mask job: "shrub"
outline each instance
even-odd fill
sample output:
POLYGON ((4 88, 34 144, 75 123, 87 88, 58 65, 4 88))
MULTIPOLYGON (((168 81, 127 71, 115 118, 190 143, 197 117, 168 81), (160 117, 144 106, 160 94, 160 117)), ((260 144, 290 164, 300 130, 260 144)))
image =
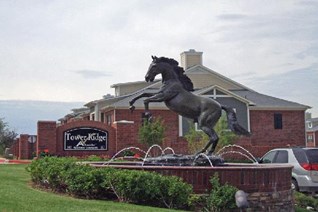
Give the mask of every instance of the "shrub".
POLYGON ((73 195, 81 197, 90 198, 95 198, 99 199, 113 196, 111 192, 108 187, 103 184, 112 175, 113 169, 109 168, 97 168, 87 165, 78 164, 69 170, 65 181, 67 185, 67 192, 73 195))
POLYGON ((235 194, 238 189, 236 187, 229 185, 226 183, 223 185, 220 184, 219 179, 217 174, 215 174, 210 180, 210 181, 212 185, 212 189, 207 199, 207 209, 210 211, 216 211, 214 212, 224 211, 228 209, 232 209, 236 208, 235 199, 235 194))
POLYGON ((317 212, 318 208, 318 200, 311 196, 309 196, 303 193, 297 192, 294 193, 295 200, 295 204, 303 208, 306 208, 308 206, 313 207, 317 212))
POLYGON ((187 205, 189 199, 192 192, 192 186, 182 181, 181 178, 174 176, 161 176, 161 180, 157 182, 156 186, 160 189, 160 193, 159 195, 161 200, 166 207, 171 208, 181 208, 187 205))
POLYGON ((110 181, 106 182, 113 190, 116 195, 120 201, 128 202, 132 202, 141 204, 147 202, 152 202, 156 197, 158 193, 156 186, 153 185, 156 180, 156 174, 142 171, 126 170, 117 170, 114 174, 110 181))
POLYGON ((66 158, 48 157, 44 157, 44 158, 37 160, 33 161, 27 168, 27 169, 31 174, 31 178, 34 183, 50 188, 53 190, 60 191, 65 191, 66 187, 65 180, 68 170, 75 166, 75 159, 73 158, 66 158))
POLYGON ((141 171, 114 169, 109 167, 103 168, 97 168, 87 165, 76 163, 75 159, 71 158, 46 157, 32 162, 27 168, 31 175, 32 181, 36 184, 56 191, 65 192, 71 195, 87 198, 112 199, 116 196, 119 201, 128 202, 132 202, 138 204, 162 206, 170 208, 181 208, 187 205, 192 189, 191 185, 184 183, 179 177, 163 176, 157 173, 141 171))
POLYGON ((151 205, 162 206, 170 208, 180 208, 186 206, 189 197, 192 192, 192 187, 188 184, 184 183, 180 178, 172 176, 163 176, 156 173, 142 171, 126 170, 118 170, 113 173, 114 175, 110 180, 110 182, 104 182, 109 184, 120 201, 151 205))
POLYGON ((100 161, 103 159, 99 156, 95 155, 91 155, 86 158, 84 159, 87 161, 100 161))

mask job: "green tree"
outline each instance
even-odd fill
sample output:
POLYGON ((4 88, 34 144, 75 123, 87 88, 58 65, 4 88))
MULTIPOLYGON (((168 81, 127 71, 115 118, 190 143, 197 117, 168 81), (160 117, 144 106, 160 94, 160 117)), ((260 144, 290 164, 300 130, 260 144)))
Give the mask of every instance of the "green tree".
POLYGON ((163 121, 160 117, 151 121, 145 120, 141 127, 140 127, 138 132, 139 142, 143 144, 145 144, 149 147, 154 144, 156 144, 161 145, 164 139, 164 134, 165 130, 163 121))
MULTIPOLYGON (((192 124, 189 131, 185 136, 185 137, 188 142, 188 149, 191 154, 195 153, 202 149, 206 144, 209 140, 209 138, 204 132, 200 130, 196 130, 194 124, 192 124)), ((216 151, 221 148, 227 145, 232 144, 237 137, 233 132, 228 129, 228 127, 227 120, 225 115, 222 115, 220 119, 214 128, 219 137, 218 146, 217 144, 216 151)))
POLYGON ((0 118, 0 155, 3 155, 5 148, 9 148, 14 142, 17 135, 18 134, 14 131, 9 129, 8 123, 4 122, 3 118, 0 118))
POLYGON ((222 115, 220 119, 214 128, 219 137, 218 146, 217 144, 216 151, 223 147, 231 144, 237 139, 237 135, 231 131, 228 127, 228 125, 226 115, 222 115))
POLYGON ((188 143, 188 151, 190 154, 194 154, 196 153, 204 147, 204 144, 205 146, 209 139, 209 138, 203 131, 199 130, 196 129, 194 124, 192 123, 190 127, 189 131, 185 136, 186 139, 188 143))

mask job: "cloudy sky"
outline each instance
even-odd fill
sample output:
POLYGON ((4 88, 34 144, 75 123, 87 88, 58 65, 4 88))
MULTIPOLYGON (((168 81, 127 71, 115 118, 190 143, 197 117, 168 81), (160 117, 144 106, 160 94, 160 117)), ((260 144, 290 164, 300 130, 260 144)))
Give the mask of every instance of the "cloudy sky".
POLYGON ((109 86, 117 83, 143 80, 146 71, 151 61, 151 55, 172 57, 179 60, 181 52, 191 49, 203 52, 203 64, 209 68, 261 93, 312 106, 313 116, 318 116, 318 100, 317 96, 318 78, 318 1, 287 0, 283 1, 257 0, 218 1, 204 0, 197 1, 185 0, 159 0, 155 1, 143 0, 21 0, 0 0, 0 100, 25 100, 78 101, 86 102, 97 99, 108 93, 115 93, 109 86))

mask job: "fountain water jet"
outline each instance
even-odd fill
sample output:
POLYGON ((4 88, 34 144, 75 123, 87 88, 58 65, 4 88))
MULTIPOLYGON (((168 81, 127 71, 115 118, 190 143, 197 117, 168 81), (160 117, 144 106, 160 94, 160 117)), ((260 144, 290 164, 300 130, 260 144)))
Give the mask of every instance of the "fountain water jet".
POLYGON ((226 146, 225 146, 220 149, 216 154, 217 155, 221 157, 222 156, 226 154, 233 153, 239 154, 247 158, 253 162, 254 161, 255 161, 254 163, 258 164, 258 160, 255 158, 253 154, 252 154, 247 150, 241 146, 235 144, 231 144, 226 146), (234 148, 232 147, 237 148, 244 151, 246 153, 240 153, 242 152, 232 150, 234 148), (230 151, 224 152, 224 151, 229 148, 231 148, 231 150, 230 151), (225 153, 222 153, 223 152, 225 153))
POLYGON ((137 147, 130 146, 132 147, 128 147, 123 149, 119 151, 108 161, 102 164, 104 165, 108 165, 115 160, 116 157, 123 152, 127 150, 131 150, 132 149, 137 150, 144 153, 145 154, 147 153, 143 150, 137 147))
POLYGON ((204 156, 208 161, 209 162, 211 167, 213 167, 213 165, 209 157, 209 155, 208 157, 205 153, 201 153, 197 155, 194 159, 194 160, 192 164, 193 166, 196 165, 195 162, 200 156, 204 156))

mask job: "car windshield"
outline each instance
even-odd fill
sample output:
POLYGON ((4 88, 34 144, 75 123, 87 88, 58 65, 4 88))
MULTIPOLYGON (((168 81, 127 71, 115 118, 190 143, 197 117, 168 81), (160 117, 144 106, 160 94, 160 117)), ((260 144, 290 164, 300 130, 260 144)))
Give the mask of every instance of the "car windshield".
POLYGON ((307 149, 306 152, 306 154, 310 163, 318 163, 318 149, 307 149))

